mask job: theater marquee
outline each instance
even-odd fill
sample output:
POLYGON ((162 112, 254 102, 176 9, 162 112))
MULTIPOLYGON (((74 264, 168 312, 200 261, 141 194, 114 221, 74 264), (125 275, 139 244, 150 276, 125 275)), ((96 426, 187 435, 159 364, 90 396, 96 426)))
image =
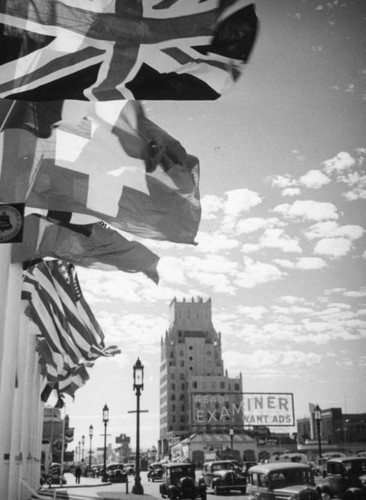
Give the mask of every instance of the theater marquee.
POLYGON ((260 425, 267 426, 295 426, 293 393, 192 393, 192 425, 197 426, 208 426, 206 425, 219 426, 237 425, 252 426, 260 425))

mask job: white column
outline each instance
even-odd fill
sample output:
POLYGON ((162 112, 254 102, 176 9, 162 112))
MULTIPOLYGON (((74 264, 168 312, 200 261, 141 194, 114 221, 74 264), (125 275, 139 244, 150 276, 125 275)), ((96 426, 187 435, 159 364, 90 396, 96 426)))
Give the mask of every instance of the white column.
POLYGON ((9 496, 8 485, 10 467, 10 463, 15 461, 15 456, 11 456, 11 438, 13 430, 12 426, 14 399, 15 395, 16 365, 18 346, 19 324, 20 291, 22 270, 20 265, 9 265, 10 259, 10 245, 0 245, 0 307, 1 311, 0 318, 0 408, 0 487, 0 498, 3 500, 14 500, 9 496))
MULTIPOLYGON (((24 415, 23 408, 26 404, 30 394, 25 391, 30 372, 29 360, 27 355, 28 347, 27 334, 24 328, 23 313, 23 305, 19 299, 19 310, 17 316, 18 339, 17 356, 13 361, 15 364, 15 374, 16 382, 14 391, 12 420, 10 452, 9 479, 8 492, 9 498, 18 498, 18 493, 19 488, 21 471, 24 467, 24 463, 27 459, 24 455, 24 450, 21 449, 21 438, 23 430, 23 419, 24 415)), ((21 293, 19 287, 19 298, 21 293)), ((28 418, 31 416, 28 413, 28 418)))
MULTIPOLYGON (((24 366, 19 382, 21 391, 22 401, 20 420, 20 427, 21 431, 20 440, 20 451, 22 455, 22 459, 19 469, 19 477, 34 489, 38 489, 39 483, 35 483, 33 476, 33 465, 37 456, 31 445, 31 437, 34 432, 32 428, 34 420, 38 421, 38 405, 34 404, 39 401, 39 383, 35 377, 35 371, 38 376, 39 371, 38 364, 38 356, 35 351, 36 343, 36 336, 32 334, 30 321, 22 311, 20 323, 20 338, 25 347, 24 366)), ((29 491, 19 482, 20 486, 18 496, 19 500, 26 500, 29 496, 29 491)), ((22 300, 22 310, 23 312, 27 304, 22 300)))

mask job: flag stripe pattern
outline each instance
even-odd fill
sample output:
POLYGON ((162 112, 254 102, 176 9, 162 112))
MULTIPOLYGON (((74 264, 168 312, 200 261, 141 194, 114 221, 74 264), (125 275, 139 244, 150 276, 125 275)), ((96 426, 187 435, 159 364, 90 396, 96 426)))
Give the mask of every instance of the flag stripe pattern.
POLYGON ((27 2, 20 0, 7 0, 0 9, 0 23, 2 27, 0 41, 2 52, 0 56, 0 97, 33 101, 38 100, 83 99, 93 100, 136 99, 186 99, 217 99, 237 79, 250 55, 256 38, 258 22, 253 4, 247 5, 244 0, 173 0, 168 1, 118 0, 111 2, 92 2, 85 0, 34 0, 27 2))
POLYGON ((62 382, 61 386, 65 392, 75 390, 79 383, 86 380, 88 376, 85 366, 90 365, 100 356, 113 356, 121 351, 117 346, 104 346, 104 335, 90 308, 84 298, 81 291, 73 265, 58 261, 41 262, 42 263, 27 270, 24 277, 21 297, 29 302, 26 311, 27 316, 36 324, 39 330, 39 336, 37 350, 39 354, 42 374, 47 378, 48 382, 54 385, 62 382))

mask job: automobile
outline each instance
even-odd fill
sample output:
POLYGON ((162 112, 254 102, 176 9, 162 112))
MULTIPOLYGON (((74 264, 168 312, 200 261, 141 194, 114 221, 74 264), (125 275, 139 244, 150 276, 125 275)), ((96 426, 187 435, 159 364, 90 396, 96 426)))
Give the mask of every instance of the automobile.
POLYGON ((310 466, 306 464, 295 463, 291 462, 279 462, 275 463, 258 464, 250 468, 248 472, 248 480, 246 492, 250 500, 284 500, 288 499, 295 500, 319 500, 318 492, 315 487, 314 475, 310 466))
POLYGON ((194 500, 198 496, 202 500, 206 500, 207 496, 206 485, 197 483, 195 477, 195 465, 192 463, 167 463, 163 465, 163 471, 162 484, 160 484, 159 491, 162 498, 169 498, 169 500, 184 499, 190 499, 194 500))
POLYGON ((158 463, 154 463, 149 465, 149 469, 147 475, 147 477, 148 481, 152 481, 153 482, 158 479, 162 479, 163 475, 163 468, 162 464, 158 463))
POLYGON ((224 494, 234 490, 240 491, 241 493, 246 494, 246 489, 247 479, 241 468, 237 464, 236 462, 229 460, 224 460, 220 461, 212 461, 203 463, 202 475, 200 481, 204 483, 206 487, 212 489, 215 494, 224 494))
POLYGON ((323 500, 328 500, 332 498, 339 498, 343 500, 366 500, 366 457, 349 456, 328 459, 326 467, 325 477, 321 478, 317 481, 317 486, 319 494, 323 500))
POLYGON ((128 463, 124 464, 124 469, 127 474, 132 475, 135 473, 135 464, 133 463, 128 463))
POLYGON ((108 481, 114 483, 126 483, 127 481, 127 474, 124 469, 124 464, 118 463, 114 464, 111 464, 107 466, 106 471, 108 481))

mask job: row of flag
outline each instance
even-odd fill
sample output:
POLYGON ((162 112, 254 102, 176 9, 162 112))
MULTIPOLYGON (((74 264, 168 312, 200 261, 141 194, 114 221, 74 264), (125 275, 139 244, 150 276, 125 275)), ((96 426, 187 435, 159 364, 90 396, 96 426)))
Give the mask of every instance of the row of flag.
MULTIPOLYGON (((136 273, 141 272, 158 284, 159 278, 157 267, 159 258, 144 245, 126 237, 125 233, 134 236, 194 245, 201 217, 199 185, 199 161, 176 139, 148 118, 140 100, 210 100, 219 98, 240 76, 250 56, 257 36, 258 22, 254 5, 241 0, 106 0, 7 0, 0 5, 0 127, 2 142, 2 159, 0 183, 0 202, 24 204, 27 215, 23 227, 23 242, 12 244, 12 262, 22 262, 24 268, 23 299, 27 301, 26 313, 39 330, 37 349, 45 384, 42 396, 46 400, 51 390, 72 395, 88 378, 87 370, 98 357, 116 355, 118 347, 104 345, 104 335, 82 294, 74 266, 136 273)), ((6 213, 0 212, 0 232, 12 224, 6 213)))

